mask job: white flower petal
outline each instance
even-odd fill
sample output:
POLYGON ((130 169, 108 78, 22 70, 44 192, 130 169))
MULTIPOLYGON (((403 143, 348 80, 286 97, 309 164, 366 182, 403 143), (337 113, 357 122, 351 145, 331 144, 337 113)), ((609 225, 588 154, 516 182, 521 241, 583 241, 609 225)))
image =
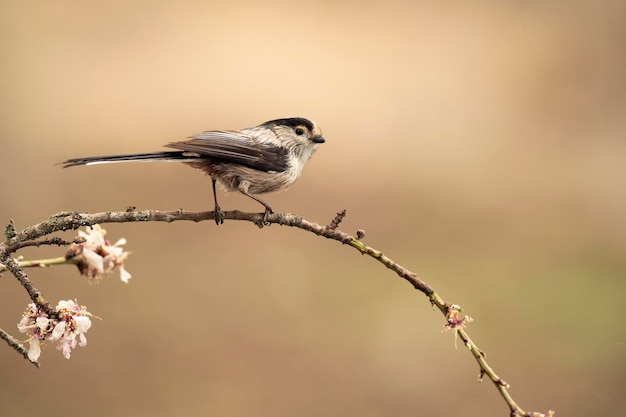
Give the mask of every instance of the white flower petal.
POLYGON ((62 351, 63 356, 67 359, 70 359, 71 353, 71 349, 70 344, 66 341, 62 341, 64 342, 59 342, 59 344, 57 348, 62 351))
POLYGON ((120 238, 113 246, 118 246, 125 245, 127 242, 126 238, 122 238, 124 237, 120 238))
POLYGON ((45 317, 38 317, 36 320, 36 326, 40 328, 38 329, 45 330, 48 328, 48 327, 50 320, 49 318, 45 317))
POLYGON ((57 313, 58 312, 62 310, 68 310, 72 311, 76 305, 76 303, 72 300, 60 300, 55 308, 56 308, 57 313))
POLYGON ((23 316, 17 326, 20 333, 24 333, 26 332, 33 327, 30 316, 23 316))
POLYGON ((38 338, 36 337, 32 337, 29 341, 29 345, 28 358, 33 362, 37 361, 40 356, 41 352, 40 342, 38 338))
POLYGON ((85 248, 82 254, 85 259, 86 263, 96 269, 100 273, 104 272, 103 262, 103 258, 91 249, 85 248))
POLYGON ((85 316, 73 316, 73 319, 76 324, 76 333, 80 334, 85 333, 88 331, 91 326, 91 321, 89 317, 85 316))
POLYGON ((129 280, 132 276, 123 266, 122 264, 119 269, 120 269, 120 277, 123 282, 127 284, 128 284, 129 280))
POLYGON ((80 334, 79 335, 79 340, 80 338, 79 346, 84 347, 86 346, 87 342, 86 336, 82 333, 80 334))
POLYGON ((76 347, 77 343, 76 339, 76 335, 75 333, 71 333, 66 337, 66 341, 71 349, 73 349, 76 347))
POLYGON ((54 328, 53 332, 49 338, 52 341, 56 341, 61 339, 65 332, 66 325, 66 321, 60 321, 54 328))

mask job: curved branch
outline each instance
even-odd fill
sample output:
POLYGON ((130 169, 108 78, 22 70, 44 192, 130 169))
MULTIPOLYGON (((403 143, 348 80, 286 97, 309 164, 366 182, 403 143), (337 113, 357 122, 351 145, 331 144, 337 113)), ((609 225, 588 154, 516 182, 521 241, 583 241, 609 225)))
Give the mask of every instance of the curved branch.
MULTIPOLYGON (((250 221, 261 227, 265 224, 275 224, 298 228, 352 247, 362 254, 369 256, 391 270, 429 298, 430 303, 443 313, 447 321, 445 328, 454 330, 475 358, 480 368, 480 378, 487 374, 509 407, 511 416, 542 416, 542 413, 526 412, 517 405, 510 395, 508 386, 493 370, 487 363, 484 353, 471 339, 463 327, 470 320, 467 316, 463 318, 458 317, 459 307, 445 302, 432 288, 415 274, 392 260, 381 252, 364 244, 361 240, 337 229, 345 214, 344 209, 325 227, 290 213, 278 213, 270 214, 265 217, 263 213, 251 213, 236 211, 226 211, 222 213, 222 219, 227 220, 250 221)), ((181 210, 167 211, 147 210, 141 211, 130 208, 123 212, 108 212, 94 213, 64 212, 56 214, 40 223, 17 232, 11 222, 7 227, 5 233, 7 240, 0 243, 0 263, 4 263, 28 290, 32 300, 43 300, 40 293, 34 289, 19 266, 9 255, 24 246, 26 242, 33 242, 42 237, 59 231, 74 230, 84 226, 91 226, 96 224, 157 221, 170 222, 187 220, 197 222, 215 219, 215 211, 193 212, 181 210)))

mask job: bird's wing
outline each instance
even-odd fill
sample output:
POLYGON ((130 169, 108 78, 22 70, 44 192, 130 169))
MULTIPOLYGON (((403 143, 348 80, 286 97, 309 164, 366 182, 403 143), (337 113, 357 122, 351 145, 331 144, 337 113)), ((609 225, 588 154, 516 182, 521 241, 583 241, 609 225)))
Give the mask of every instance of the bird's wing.
POLYGON ((282 172, 288 168, 288 156, 285 148, 275 146, 257 142, 251 137, 239 131, 206 131, 190 137, 189 140, 169 143, 167 147, 193 153, 215 159, 220 161, 238 164, 262 171, 273 171, 282 172))

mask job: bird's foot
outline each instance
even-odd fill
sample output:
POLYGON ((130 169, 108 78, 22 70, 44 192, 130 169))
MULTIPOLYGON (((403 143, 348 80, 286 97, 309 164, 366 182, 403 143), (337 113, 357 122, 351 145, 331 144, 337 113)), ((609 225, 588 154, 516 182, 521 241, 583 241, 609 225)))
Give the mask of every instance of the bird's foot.
POLYGON ((216 203, 214 210, 214 216, 216 224, 217 225, 223 224, 224 222, 224 213, 222 212, 220 207, 216 203))
POLYGON ((265 211, 264 214, 262 224, 264 225, 268 225, 272 224, 268 221, 268 217, 269 215, 274 213, 271 207, 267 206, 265 211))

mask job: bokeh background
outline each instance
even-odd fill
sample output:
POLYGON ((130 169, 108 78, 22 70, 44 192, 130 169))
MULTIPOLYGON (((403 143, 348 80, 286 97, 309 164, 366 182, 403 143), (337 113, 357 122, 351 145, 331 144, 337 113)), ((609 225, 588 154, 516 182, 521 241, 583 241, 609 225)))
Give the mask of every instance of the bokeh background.
MULTIPOLYGON (((314 119, 328 137, 290 191, 265 196, 274 207, 326 225, 341 208, 349 211, 341 230, 366 230, 366 242, 420 275, 448 301, 460 304, 475 320, 468 329, 522 407, 573 416, 622 414, 626 366, 626 327, 621 323, 626 289, 626 6, 619 1, 329 2, 237 2, 223 1, 133 2, 117 1, 5 2, 0 3, 0 167, 0 222, 13 218, 19 230, 61 210, 102 211, 127 208, 206 210, 212 207, 209 179, 179 164, 125 164, 63 170, 55 163, 78 156, 160 150, 161 145, 207 129, 241 128, 279 117, 302 116, 314 119)), ((77 349, 68 362, 51 345, 44 350, 39 371, 8 348, 1 348, 0 416, 205 416, 320 416, 509 415, 505 405, 490 382, 477 383, 478 368, 470 354, 441 331, 444 320, 410 285, 350 248, 292 229, 228 222, 223 225, 181 223, 106 225, 111 241, 125 236, 132 254, 125 266, 134 276, 127 286, 114 275, 91 286, 70 266, 28 271, 49 301, 76 298, 98 317, 88 335, 88 347, 77 349)), ((29 299, 6 272, 0 279, 0 327, 12 333, 29 299)), ((256 204, 235 194, 221 197, 222 208, 259 211, 256 204)), ((26 259, 60 256, 62 248, 21 250, 26 259)))

